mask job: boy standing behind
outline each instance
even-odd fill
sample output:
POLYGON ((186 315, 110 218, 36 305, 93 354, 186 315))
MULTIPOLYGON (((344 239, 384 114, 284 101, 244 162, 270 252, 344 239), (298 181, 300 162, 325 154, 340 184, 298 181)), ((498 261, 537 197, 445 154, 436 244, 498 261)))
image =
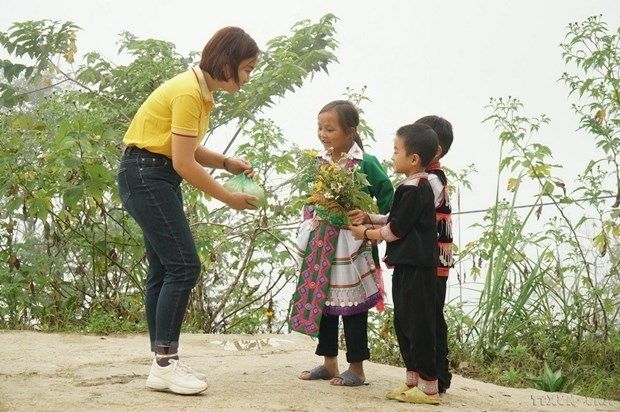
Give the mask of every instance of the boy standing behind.
POLYGON ((451 214, 451 207, 449 199, 447 178, 439 162, 449 150, 453 141, 453 132, 451 123, 442 117, 431 115, 418 119, 415 123, 428 125, 437 133, 439 148, 431 163, 426 169, 428 180, 433 190, 437 223, 439 264, 437 268, 437 283, 436 290, 437 294, 436 307, 436 363, 438 375, 438 389, 440 393, 445 393, 450 386, 452 376, 449 371, 448 354, 448 343, 447 326, 444 316, 444 307, 446 295, 447 282, 450 268, 454 267, 453 252, 453 240, 451 214))

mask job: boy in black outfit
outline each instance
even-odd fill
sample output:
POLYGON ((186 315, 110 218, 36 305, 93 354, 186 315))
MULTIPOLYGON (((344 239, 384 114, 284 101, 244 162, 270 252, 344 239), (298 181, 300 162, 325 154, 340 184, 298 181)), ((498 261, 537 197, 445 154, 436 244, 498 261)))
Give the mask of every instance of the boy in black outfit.
POLYGON ((388 393, 387 398, 417 403, 439 403, 436 361, 436 274, 438 262, 437 241, 437 229, 433 191, 428 181, 428 175, 425 170, 437 153, 438 137, 431 127, 423 124, 413 124, 400 127, 394 141, 394 153, 392 157, 395 171, 407 176, 397 187, 389 216, 369 215, 356 210, 348 214, 354 226, 350 227, 356 239, 387 241, 385 263, 394 267, 392 286, 394 306, 394 324, 401 354, 407 368, 405 384, 388 393), (376 224, 384 225, 374 230, 376 224), (364 227, 364 223, 374 225, 364 227))

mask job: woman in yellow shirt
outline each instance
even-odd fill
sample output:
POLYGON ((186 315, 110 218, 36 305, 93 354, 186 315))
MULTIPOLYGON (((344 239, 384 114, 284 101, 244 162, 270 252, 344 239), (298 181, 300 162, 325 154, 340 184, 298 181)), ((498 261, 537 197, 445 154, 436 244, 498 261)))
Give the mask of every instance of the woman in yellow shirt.
POLYGON ((180 184, 183 179, 196 188, 238 210, 255 208, 250 204, 257 200, 254 196, 229 192, 216 181, 205 168, 222 168, 233 174, 252 173, 252 167, 242 159, 230 158, 206 148, 200 144, 209 124, 209 116, 214 104, 212 90, 222 90, 233 93, 247 83, 258 58, 259 50, 254 40, 240 28, 227 27, 217 31, 204 47, 199 67, 192 68, 176 76, 159 86, 145 101, 135 115, 123 139, 126 146, 120 164, 117 177, 119 192, 123 206, 142 228, 148 266, 145 306, 152 350, 155 355, 147 381, 147 387, 157 390, 167 390, 182 394, 197 394, 207 389, 204 375, 196 372, 179 360, 178 349, 181 326, 191 292, 199 276, 201 265, 183 206, 180 184))

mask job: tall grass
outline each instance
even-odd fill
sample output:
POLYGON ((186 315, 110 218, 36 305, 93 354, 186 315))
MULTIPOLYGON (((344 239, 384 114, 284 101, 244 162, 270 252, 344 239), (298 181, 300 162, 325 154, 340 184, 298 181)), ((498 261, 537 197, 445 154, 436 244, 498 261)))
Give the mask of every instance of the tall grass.
MULTIPOLYGON (((533 385, 560 390, 569 390, 618 398, 617 384, 620 380, 620 349, 618 345, 618 292, 620 288, 617 259, 618 235, 614 231, 619 223, 613 217, 616 210, 605 205, 606 190, 589 187, 587 195, 578 185, 590 177, 576 177, 576 189, 569 195, 565 184, 554 175, 559 166, 554 164, 551 150, 538 142, 538 132, 549 121, 545 115, 531 118, 522 115, 523 105, 515 98, 490 100, 488 121, 493 123, 501 143, 494 205, 473 229, 481 232, 481 237, 465 246, 460 258, 471 261, 484 280, 477 306, 471 313, 453 312, 451 318, 458 333, 452 337, 456 349, 453 366, 465 360, 468 366, 477 365, 475 376, 488 375, 514 384, 533 385), (608 236, 610 246, 605 254, 597 253, 595 242, 578 222, 587 221, 608 236), (574 200, 585 196, 597 198, 595 207, 582 207, 574 200), (593 375, 616 386, 594 388, 591 379, 593 375), (534 205, 524 210, 516 207, 531 198, 534 186, 534 205), (582 218, 576 223, 571 219, 577 214, 582 218), (551 207, 543 210, 543 202, 551 207), (591 364, 597 358, 601 364, 591 364), (466 353, 457 348, 468 348, 466 353)), ((599 179, 607 181, 614 171, 601 169, 599 179)))

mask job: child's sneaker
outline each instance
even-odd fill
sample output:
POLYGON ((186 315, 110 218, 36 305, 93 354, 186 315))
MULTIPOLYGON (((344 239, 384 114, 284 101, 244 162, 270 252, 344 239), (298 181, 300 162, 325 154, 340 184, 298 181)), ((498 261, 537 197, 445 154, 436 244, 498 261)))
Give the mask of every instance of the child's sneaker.
POLYGON ((204 381, 200 380, 186 369, 187 366, 183 364, 178 360, 171 359, 169 365, 165 367, 160 367, 154 359, 146 384, 148 388, 161 391, 165 390, 169 390, 174 393, 188 395, 197 394, 207 389, 207 385, 204 381))

